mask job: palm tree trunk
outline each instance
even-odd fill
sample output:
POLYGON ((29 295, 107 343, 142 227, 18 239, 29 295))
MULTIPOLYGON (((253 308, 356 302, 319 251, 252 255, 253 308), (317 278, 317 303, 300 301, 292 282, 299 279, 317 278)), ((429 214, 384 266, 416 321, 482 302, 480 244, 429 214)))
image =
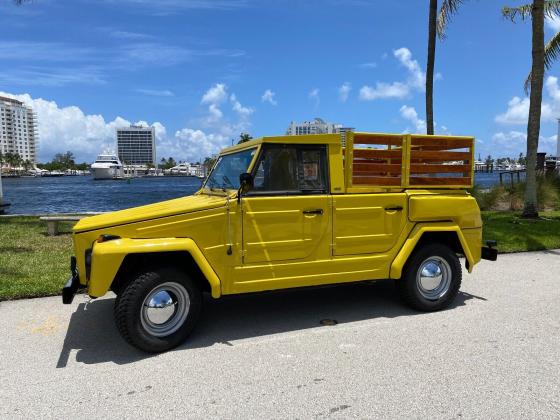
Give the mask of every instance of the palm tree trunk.
POLYGON ((427 133, 429 135, 434 135, 433 109, 433 90, 434 68, 435 59, 436 39, 436 25, 438 1, 436 0, 430 0, 429 13, 429 25, 428 48, 427 66, 426 75, 426 111, 427 133))
POLYGON ((532 218, 538 217, 537 196, 536 167, 536 162, 540 129, 541 110, 544 73, 544 0, 534 0, 532 7, 532 61, 530 103, 527 130, 527 159, 526 170, 527 174, 524 209, 522 215, 523 217, 532 218))

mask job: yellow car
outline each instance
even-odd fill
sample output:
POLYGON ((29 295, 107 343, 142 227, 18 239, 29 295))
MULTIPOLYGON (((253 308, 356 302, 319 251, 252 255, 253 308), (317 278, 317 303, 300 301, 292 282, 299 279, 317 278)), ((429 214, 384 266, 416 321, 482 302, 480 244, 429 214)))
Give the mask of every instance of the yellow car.
POLYGON ((466 190, 473 184, 474 141, 472 137, 347 133, 342 139, 339 134, 265 137, 223 149, 198 193, 193 195, 150 205, 84 218, 76 225, 73 232, 74 252, 71 277, 63 290, 63 303, 71 303, 78 288, 85 288, 92 298, 101 297, 111 290, 116 294, 115 317, 119 331, 130 344, 149 352, 165 351, 183 342, 194 328, 201 310, 203 291, 215 298, 228 295, 307 286, 386 279, 394 279, 404 300, 417 310, 432 311, 447 307, 455 298, 460 287, 462 272, 458 256, 464 256, 468 273, 483 258, 496 260, 495 242, 482 248, 482 223, 477 202, 466 190))

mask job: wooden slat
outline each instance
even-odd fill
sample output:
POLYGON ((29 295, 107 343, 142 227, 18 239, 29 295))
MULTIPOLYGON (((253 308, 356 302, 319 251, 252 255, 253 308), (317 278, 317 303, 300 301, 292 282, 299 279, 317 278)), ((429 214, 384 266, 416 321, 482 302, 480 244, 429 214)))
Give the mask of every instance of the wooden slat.
POLYGON ((438 146, 426 145, 418 146, 414 145, 416 146, 411 146, 411 150, 447 150, 464 151, 468 151, 469 148, 465 147, 446 147, 438 146))
POLYGON ((411 150, 411 158, 413 159, 417 158, 426 159, 431 159, 437 161, 456 161, 469 160, 472 158, 472 154, 469 152, 461 152, 439 151, 423 151, 411 150))
POLYGON ((402 158, 402 150, 389 150, 367 149, 354 149, 354 156, 358 158, 375 158, 379 159, 398 158, 402 158))
POLYGON ((416 138, 413 136, 411 140, 411 146, 438 146, 442 149, 447 149, 470 148, 473 146, 473 139, 457 138, 440 138, 436 137, 432 138, 428 138, 424 137, 416 138))
POLYGON ((386 177, 358 176, 354 176, 352 182, 356 185, 365 185, 388 186, 401 186, 401 177, 386 177))
POLYGON ((426 164, 411 164, 410 172, 411 174, 418 173, 469 173, 473 168, 469 165, 448 165, 426 164))
POLYGON ((374 135, 354 134, 354 144, 374 144, 385 145, 398 146, 402 146, 402 141, 403 141, 401 136, 382 136, 374 135))
POLYGON ((466 186, 471 185, 471 177, 420 177, 410 176, 410 185, 416 186, 421 185, 464 185, 466 186))
POLYGON ((363 172, 367 173, 368 171, 372 172, 374 171, 384 173, 382 172, 400 175, 402 168, 400 164, 371 163, 363 163, 355 161, 353 167, 354 169, 354 173, 363 172))

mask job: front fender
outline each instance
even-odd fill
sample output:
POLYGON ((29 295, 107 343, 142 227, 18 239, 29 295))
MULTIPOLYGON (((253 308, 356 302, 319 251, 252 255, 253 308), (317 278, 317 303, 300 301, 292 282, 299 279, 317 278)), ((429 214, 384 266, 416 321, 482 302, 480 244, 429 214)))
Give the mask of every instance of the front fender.
MULTIPOLYGON (((438 223, 431 223, 419 224, 415 226, 392 263, 390 270, 390 279, 397 279, 401 278, 403 268, 424 233, 431 232, 451 232, 456 233, 459 240, 465 256, 468 262, 468 271, 471 272, 474 266, 480 259, 480 242, 479 235, 468 235, 468 240, 464 233, 457 225, 452 222, 440 222, 438 223)), ((477 234, 481 229, 477 228, 475 229, 467 229, 467 231, 477 231, 477 234)))
POLYGON ((128 239, 123 238, 95 244, 92 250, 91 272, 88 284, 88 294, 93 297, 101 297, 108 291, 126 255, 147 253, 162 252, 184 251, 190 254, 210 284, 212 297, 217 298, 221 296, 221 287, 219 279, 207 260, 194 241, 189 238, 128 239))

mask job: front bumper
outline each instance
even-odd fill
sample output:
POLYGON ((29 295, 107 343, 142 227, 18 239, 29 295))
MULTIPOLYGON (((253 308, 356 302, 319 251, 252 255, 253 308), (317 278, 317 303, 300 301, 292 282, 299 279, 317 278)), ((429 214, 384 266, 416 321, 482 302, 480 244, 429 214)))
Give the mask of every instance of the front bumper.
POLYGON ((490 247, 482 247, 481 250, 481 258, 486 260, 493 261, 497 261, 498 250, 490 247))
POLYGON ((71 304, 76 293, 81 286, 78 273, 76 266, 76 260, 73 255, 71 258, 71 275, 67 282, 62 290, 62 298, 63 304, 71 304))

